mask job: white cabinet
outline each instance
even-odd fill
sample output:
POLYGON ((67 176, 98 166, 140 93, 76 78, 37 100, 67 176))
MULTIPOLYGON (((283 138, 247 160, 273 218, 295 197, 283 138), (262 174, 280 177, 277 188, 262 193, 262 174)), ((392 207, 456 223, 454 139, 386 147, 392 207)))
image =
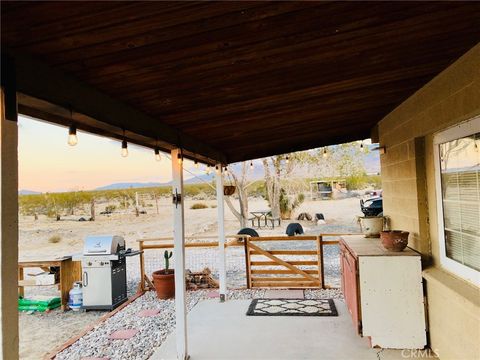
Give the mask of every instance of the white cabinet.
MULTIPOLYGON (((352 257, 356 275, 356 285, 352 287, 345 270, 342 275, 344 294, 347 290, 356 291, 356 301, 346 301, 353 318, 354 322, 359 324, 359 331, 362 336, 370 338, 371 345, 383 348, 410 349, 416 349, 423 348, 426 344, 426 334, 424 300, 421 271, 421 260, 420 255, 408 248, 398 253, 386 251, 381 244, 379 239, 369 239, 358 236, 345 236, 341 242, 342 258, 352 257), (355 318, 354 312, 358 312, 358 319, 355 318), (352 305, 359 307, 351 310, 352 305)), ((352 295, 347 292, 345 297, 351 299, 352 295)))

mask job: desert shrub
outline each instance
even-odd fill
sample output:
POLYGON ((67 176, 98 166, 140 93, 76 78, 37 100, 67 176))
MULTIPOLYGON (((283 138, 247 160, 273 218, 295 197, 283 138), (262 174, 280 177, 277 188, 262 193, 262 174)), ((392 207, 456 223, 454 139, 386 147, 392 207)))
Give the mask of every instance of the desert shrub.
POLYGON ((217 205, 215 204, 213 204, 209 207, 213 208, 217 208, 217 205))
POLYGON ((58 243, 62 240, 60 236, 58 235, 55 235, 51 236, 48 240, 49 243, 58 243))
POLYGON ((198 209, 202 209, 209 208, 207 207, 209 206, 204 203, 195 203, 189 208, 194 210, 198 209))
POLYGON ((110 213, 114 212, 116 209, 116 205, 107 205, 105 208, 105 212, 110 213))

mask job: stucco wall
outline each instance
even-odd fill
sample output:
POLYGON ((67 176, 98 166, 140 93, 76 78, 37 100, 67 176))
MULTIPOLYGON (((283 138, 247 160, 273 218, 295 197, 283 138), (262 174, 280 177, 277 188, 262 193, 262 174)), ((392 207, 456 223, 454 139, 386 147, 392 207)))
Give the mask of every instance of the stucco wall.
POLYGON ((392 228, 411 231, 410 245, 422 253, 426 270, 424 276, 426 281, 429 310, 429 325, 431 347, 437 351, 441 359, 480 359, 480 292, 479 288, 443 270, 439 262, 439 255, 435 181, 433 154, 433 134, 474 117, 480 115, 480 44, 477 45, 384 118, 378 125, 378 130, 380 145, 386 147, 386 153, 381 156, 382 184, 384 191, 384 213, 390 217, 392 228))

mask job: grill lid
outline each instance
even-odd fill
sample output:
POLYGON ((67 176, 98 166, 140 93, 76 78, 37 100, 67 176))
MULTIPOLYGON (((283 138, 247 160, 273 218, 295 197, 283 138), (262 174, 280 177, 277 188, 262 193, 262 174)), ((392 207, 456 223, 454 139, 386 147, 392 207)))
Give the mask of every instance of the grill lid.
POLYGON ((87 236, 84 241, 84 248, 83 255, 105 255, 116 254, 120 251, 125 249, 125 241, 123 237, 115 235, 103 235, 99 236, 87 236))

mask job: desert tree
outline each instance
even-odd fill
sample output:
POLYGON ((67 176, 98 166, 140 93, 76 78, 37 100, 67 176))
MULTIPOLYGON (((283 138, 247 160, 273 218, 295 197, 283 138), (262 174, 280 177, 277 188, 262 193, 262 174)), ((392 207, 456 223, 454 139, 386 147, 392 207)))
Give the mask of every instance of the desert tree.
POLYGON ((238 211, 235 207, 232 201, 230 196, 225 196, 225 201, 230 210, 233 214, 238 220, 242 228, 247 226, 248 222, 249 213, 248 208, 248 188, 253 182, 249 181, 248 177, 249 171, 249 166, 247 162, 242 162, 236 167, 232 166, 228 172, 228 173, 224 175, 227 181, 231 183, 236 188, 236 192, 238 199, 239 207, 238 211))

